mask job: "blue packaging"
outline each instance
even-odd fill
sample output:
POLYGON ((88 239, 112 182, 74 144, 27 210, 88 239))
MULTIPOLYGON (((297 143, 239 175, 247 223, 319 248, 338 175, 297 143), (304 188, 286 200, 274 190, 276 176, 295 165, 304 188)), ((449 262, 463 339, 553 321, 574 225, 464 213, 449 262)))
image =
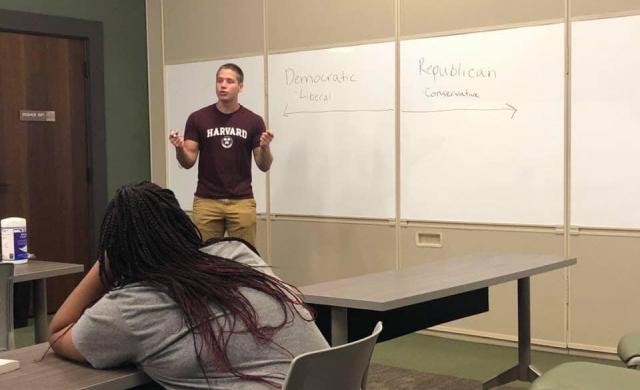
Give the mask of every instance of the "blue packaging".
POLYGON ((7 218, 0 221, 0 230, 2 245, 2 261, 7 261, 17 263, 23 263, 28 260, 27 237, 26 219, 14 217, 12 218, 7 218))

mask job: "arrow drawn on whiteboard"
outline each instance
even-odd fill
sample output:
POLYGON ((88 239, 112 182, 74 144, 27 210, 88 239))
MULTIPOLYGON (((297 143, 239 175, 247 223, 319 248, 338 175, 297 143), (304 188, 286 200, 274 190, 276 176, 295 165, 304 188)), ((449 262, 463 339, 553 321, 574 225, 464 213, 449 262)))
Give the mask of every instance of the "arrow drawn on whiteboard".
POLYGON ((283 116, 288 117, 289 115, 312 114, 337 113, 360 112, 378 112, 393 111, 393 108, 385 109, 343 109, 321 110, 297 111, 287 111, 288 104, 286 104, 283 112, 283 116))
POLYGON ((407 113, 433 113, 440 112, 461 111, 511 111, 512 113, 510 119, 513 119, 514 115, 518 110, 513 106, 505 102, 506 107, 502 108, 455 108, 451 109, 431 110, 402 110, 402 112, 407 113))

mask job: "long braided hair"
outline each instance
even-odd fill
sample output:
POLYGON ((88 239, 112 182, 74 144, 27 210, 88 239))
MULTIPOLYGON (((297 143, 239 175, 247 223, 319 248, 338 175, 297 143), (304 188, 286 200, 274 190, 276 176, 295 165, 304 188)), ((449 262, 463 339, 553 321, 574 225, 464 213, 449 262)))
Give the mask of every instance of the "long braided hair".
MULTIPOLYGON (((176 302, 183 314, 185 323, 192 331, 193 342, 201 372, 210 385, 205 368, 205 361, 216 362, 217 367, 240 378, 262 382, 279 387, 272 377, 243 374, 234 368, 228 356, 227 347, 232 332, 222 332, 226 322, 233 331, 238 320, 243 331, 251 334, 258 343, 270 343, 275 333, 293 320, 295 314, 292 308, 301 313, 300 308, 304 308, 308 313, 313 313, 301 300, 297 289, 276 278, 251 267, 200 251, 203 244, 199 230, 181 209, 172 191, 148 182, 121 186, 107 207, 101 228, 98 251, 101 282, 109 289, 117 289, 136 282, 141 282, 165 292, 176 302), (282 323, 275 326, 261 326, 255 309, 239 290, 243 287, 247 287, 264 293, 274 298, 279 304, 284 314, 282 323), (210 304, 218 306, 227 315, 214 317, 210 304), (199 347, 196 339, 196 333, 202 340, 199 347)), ((305 320, 312 321, 314 316, 298 314, 305 320)))

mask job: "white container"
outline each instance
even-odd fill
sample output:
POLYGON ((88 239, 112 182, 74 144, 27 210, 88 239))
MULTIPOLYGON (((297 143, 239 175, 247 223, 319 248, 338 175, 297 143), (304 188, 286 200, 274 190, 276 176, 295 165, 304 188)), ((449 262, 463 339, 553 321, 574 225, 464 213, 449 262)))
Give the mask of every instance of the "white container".
POLYGON ((28 261, 27 242, 27 235, 26 220, 23 218, 15 217, 11 217, 0 220, 0 234, 2 246, 2 261, 17 264, 25 263, 28 261))

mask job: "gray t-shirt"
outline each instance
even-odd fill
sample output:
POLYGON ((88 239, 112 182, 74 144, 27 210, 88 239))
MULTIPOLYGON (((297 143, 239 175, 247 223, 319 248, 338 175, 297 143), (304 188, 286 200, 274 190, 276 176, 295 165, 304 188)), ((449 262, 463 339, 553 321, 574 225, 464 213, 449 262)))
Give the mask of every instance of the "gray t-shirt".
MULTIPOLYGON (((165 293, 140 283, 136 283, 108 293, 92 307, 86 310, 72 330, 73 343, 83 356, 96 368, 109 368, 128 363, 134 363, 156 382, 169 389, 207 389, 207 383, 198 365, 191 331, 183 324, 183 317, 177 304, 165 293)), ((282 383, 293 357, 309 351, 327 348, 327 343, 314 323, 302 319, 295 308, 291 308, 293 313, 293 321, 280 330, 274 337, 272 343, 258 343, 250 333, 234 333, 229 340, 227 352, 231 362, 236 369, 247 374, 273 376, 276 382, 282 383)), ((238 241, 223 241, 204 248, 203 251, 257 267, 272 274, 262 259, 238 241)), ((279 303, 271 297, 256 290, 245 288, 240 291, 255 308, 261 325, 278 325, 284 317, 279 303)), ((214 362, 206 362, 205 356, 205 365, 211 386, 215 389, 273 390, 270 386, 259 382, 243 380, 216 368, 214 362)), ((217 306, 211 306, 220 320, 225 314, 217 306)), ((239 320, 235 325, 235 331, 242 330, 242 324, 239 320)), ((225 331, 231 327, 230 321, 225 321, 225 331)), ((303 312, 306 319, 310 313, 303 312)))

